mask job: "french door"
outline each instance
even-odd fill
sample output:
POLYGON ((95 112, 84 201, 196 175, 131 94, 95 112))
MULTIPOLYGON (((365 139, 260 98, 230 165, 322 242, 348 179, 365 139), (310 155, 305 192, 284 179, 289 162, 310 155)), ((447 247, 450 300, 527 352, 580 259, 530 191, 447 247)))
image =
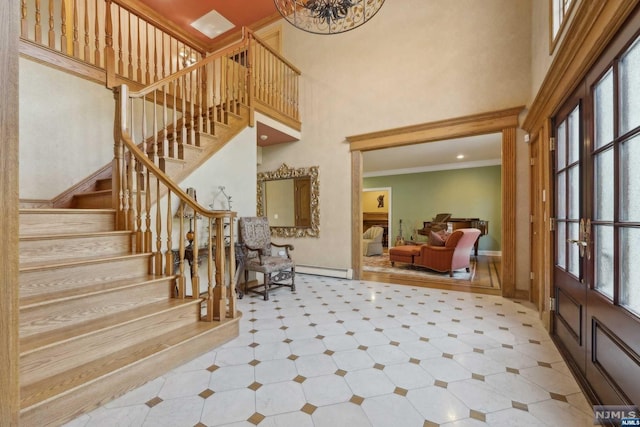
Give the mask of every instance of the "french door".
POLYGON ((640 404, 640 32, 640 13, 636 12, 631 21, 621 32, 554 118, 555 150, 554 174, 555 192, 555 250, 554 289, 556 304, 553 333, 570 360, 600 402, 604 404, 640 404))

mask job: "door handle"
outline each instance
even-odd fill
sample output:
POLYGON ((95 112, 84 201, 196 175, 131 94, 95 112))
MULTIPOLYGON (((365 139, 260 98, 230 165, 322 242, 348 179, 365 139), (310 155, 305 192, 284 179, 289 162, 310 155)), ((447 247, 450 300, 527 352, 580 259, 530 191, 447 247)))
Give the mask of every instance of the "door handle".
POLYGON ((587 259, 590 259, 591 253, 589 246, 590 244, 590 235, 591 223, 590 219, 585 220, 581 218, 580 223, 580 239, 567 239, 567 242, 578 245, 580 257, 584 257, 586 252, 587 259))

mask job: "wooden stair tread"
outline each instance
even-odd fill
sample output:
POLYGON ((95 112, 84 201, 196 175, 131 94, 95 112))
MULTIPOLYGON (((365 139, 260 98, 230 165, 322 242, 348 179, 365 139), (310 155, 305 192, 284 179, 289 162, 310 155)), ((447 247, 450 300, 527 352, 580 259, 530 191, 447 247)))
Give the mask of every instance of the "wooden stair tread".
POLYGON ((58 262, 51 261, 37 262, 38 263, 21 264, 19 270, 20 272, 27 271, 40 270, 58 268, 75 265, 98 263, 108 263, 115 260, 133 257, 149 257, 151 253, 142 253, 140 254, 123 254, 107 256, 92 256, 71 258, 58 261, 58 262))
POLYGON ((175 283, 172 277, 159 277, 147 281, 131 282, 126 286, 93 293, 89 295, 79 295, 62 299, 53 300, 20 308, 19 324, 21 337, 27 339, 33 336, 40 335, 59 334, 65 331, 75 334, 81 333, 94 323, 102 324, 105 318, 110 319, 121 316, 128 311, 137 309, 144 305, 166 300, 171 297, 175 283))
MULTIPOLYGON (((100 259, 100 256, 94 256, 80 257, 78 256, 70 258, 63 258, 58 260, 54 259, 49 259, 33 261, 29 261, 21 260, 19 270, 24 271, 31 269, 54 268, 60 266, 68 265, 67 260, 71 262, 79 262, 96 260, 100 259)), ((108 253, 102 256, 126 256, 129 252, 123 250, 121 251, 108 253)))
POLYGON ((24 336, 21 331, 20 338, 20 347, 22 352, 32 351, 45 346, 70 340, 130 322, 134 321, 185 305, 191 304, 195 302, 200 303, 200 299, 190 300, 167 299, 149 304, 145 304, 120 313, 116 316, 111 316, 90 320, 85 322, 80 325, 73 325, 34 335, 24 336))
POLYGON ((217 328, 231 321, 226 319, 224 322, 200 322, 173 330, 137 344, 104 356, 98 359, 77 366, 72 369, 34 383, 21 387, 21 407, 25 408, 46 400, 50 397, 63 393, 107 375, 131 364, 138 363, 158 353, 182 342, 186 341, 217 328))
POLYGON ((40 294, 34 294, 20 298, 20 309, 30 308, 36 306, 50 304, 85 296, 90 296, 99 293, 122 289, 142 283, 149 282, 159 277, 149 274, 141 276, 135 276, 127 278, 108 280, 90 285, 63 287, 57 288, 50 292, 44 292, 40 294))

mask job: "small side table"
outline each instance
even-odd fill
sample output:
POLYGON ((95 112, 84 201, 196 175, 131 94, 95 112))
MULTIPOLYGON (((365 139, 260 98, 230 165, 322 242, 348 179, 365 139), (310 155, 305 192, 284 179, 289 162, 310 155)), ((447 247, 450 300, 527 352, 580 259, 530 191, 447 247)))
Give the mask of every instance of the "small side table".
MULTIPOLYGON (((235 243, 235 253, 236 269, 235 276, 236 291, 241 299, 243 295, 237 285, 239 275, 243 273, 244 269, 244 255, 242 251, 242 245, 238 243, 235 243)), ((193 247, 187 246, 184 251, 184 259, 189 265, 190 276, 193 282, 194 271, 193 266, 193 247)), ((208 246, 198 247, 198 257, 197 262, 199 267, 201 266, 203 261, 208 257, 208 246)), ((174 274, 179 274, 179 268, 180 258, 179 249, 172 249, 174 268, 174 274)), ((225 245, 226 256, 228 256, 230 247, 229 245, 225 245)), ((213 245, 212 255, 215 256, 216 247, 213 245)))

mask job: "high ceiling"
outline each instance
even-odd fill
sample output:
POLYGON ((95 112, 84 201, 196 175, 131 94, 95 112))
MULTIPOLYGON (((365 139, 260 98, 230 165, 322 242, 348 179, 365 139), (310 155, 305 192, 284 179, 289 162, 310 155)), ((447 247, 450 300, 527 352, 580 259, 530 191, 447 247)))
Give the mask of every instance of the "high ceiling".
MULTIPOLYGON (((274 5, 273 0, 129 0, 133 3, 138 2, 151 9, 164 21, 169 21, 191 39, 210 51, 215 50, 234 40, 239 36, 241 28, 245 26, 256 30, 281 18, 274 5), (191 26, 192 22, 207 14, 214 10, 233 24, 234 28, 214 38, 210 38, 191 26)), ((469 167, 500 163, 500 155, 501 139, 499 134, 414 145, 392 149, 378 150, 364 153, 364 172, 366 176, 425 171, 461 167, 469 167), (457 154, 464 154, 464 159, 456 159, 457 154)), ((265 146, 297 140, 263 123, 258 123, 258 145, 265 146)))
POLYGON ((234 29, 223 34, 220 38, 227 38, 233 33, 237 34, 243 26, 251 27, 264 25, 280 18, 272 0, 138 0, 142 3, 155 11, 166 20, 175 24, 191 37, 197 40, 204 45, 212 46, 215 42, 210 38, 191 27, 191 23, 211 11, 215 10, 234 25, 234 29))

